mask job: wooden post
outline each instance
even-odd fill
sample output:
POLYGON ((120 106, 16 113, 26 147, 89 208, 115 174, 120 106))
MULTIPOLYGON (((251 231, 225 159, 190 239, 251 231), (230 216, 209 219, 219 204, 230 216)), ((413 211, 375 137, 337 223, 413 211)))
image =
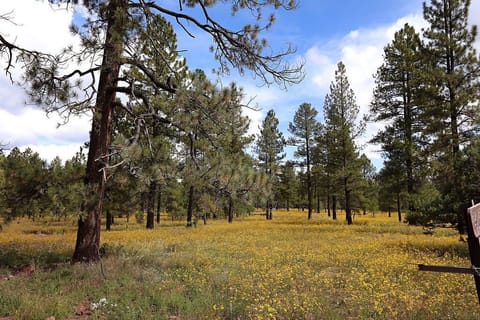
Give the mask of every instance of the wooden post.
MULTIPOLYGON (((480 204, 478 204, 468 208, 466 220, 467 224, 468 242, 468 246, 472 265, 475 267, 480 267, 480 210, 480 204)), ((476 273, 474 273, 474 277, 477 291, 477 295, 480 303, 480 276, 476 273)))

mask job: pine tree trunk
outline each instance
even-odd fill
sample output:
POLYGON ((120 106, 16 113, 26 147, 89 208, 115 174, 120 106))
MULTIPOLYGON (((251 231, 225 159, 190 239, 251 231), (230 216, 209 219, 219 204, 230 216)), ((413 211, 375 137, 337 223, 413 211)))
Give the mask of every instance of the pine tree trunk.
POLYGON ((192 226, 193 212, 194 191, 194 186, 190 186, 189 191, 188 203, 187 212, 187 227, 191 227, 192 226))
POLYGON ((401 210, 400 193, 397 193, 397 205, 398 221, 401 222, 402 220, 401 210))
POLYGON ((140 196, 140 210, 143 214, 145 212, 146 202, 146 196, 144 192, 141 192, 139 196, 140 196))
POLYGON ((414 191, 413 164, 413 136, 412 131, 413 122, 411 108, 412 110, 412 95, 411 91, 410 82, 406 79, 406 92, 404 96, 404 111, 403 111, 406 150, 405 151, 406 155, 405 164, 406 168, 407 180, 408 208, 409 212, 414 210, 412 198, 414 191))
MULTIPOLYGON (((311 179, 311 175, 309 167, 309 164, 307 164, 307 193, 308 211, 308 220, 311 220, 312 216, 312 192, 311 179)), ((308 159, 308 156, 307 157, 308 159)), ((307 161, 308 163, 308 160, 307 161)))
POLYGON ((351 191, 349 190, 345 190, 345 207, 347 224, 349 225, 353 224, 352 216, 351 211, 351 191))
POLYGON ((228 223, 232 223, 233 221, 233 200, 230 196, 229 198, 228 213, 228 223))
POLYGON ((266 205, 265 212, 266 220, 269 220, 269 216, 270 212, 269 213, 270 207, 269 200, 267 200, 266 205))
POLYGON ((307 137, 306 140, 306 144, 305 142, 306 150, 306 155, 307 175, 307 191, 308 211, 308 219, 309 221, 312 217, 312 183, 310 165, 310 158, 309 141, 307 137))
POLYGON ((155 213, 154 215, 155 201, 156 181, 151 181, 149 187, 149 191, 147 195, 146 205, 147 207, 147 217, 146 228, 149 229, 154 229, 154 223, 155 213))
POLYGON ((156 216, 156 223, 158 224, 160 223, 161 201, 162 193, 162 189, 160 185, 158 185, 157 196, 156 216))
POLYGON ((106 230, 109 231, 111 230, 111 226, 113 218, 110 212, 110 210, 107 210, 106 215, 106 230))
POLYGON ((330 202, 330 196, 331 195, 327 194, 326 202, 326 206, 327 212, 328 217, 331 217, 330 202))
POLYGON ((113 113, 116 94, 112 88, 116 87, 119 74, 121 56, 123 48, 123 36, 125 28, 123 16, 127 13, 127 0, 111 0, 108 5, 108 24, 105 43, 104 53, 97 91, 97 97, 90 136, 90 141, 85 179, 85 184, 88 198, 82 205, 83 213, 78 220, 77 238, 74 252, 71 263, 84 262, 97 262, 100 258, 99 252, 100 240, 101 218, 103 206, 103 200, 106 184, 106 176, 105 167, 108 156, 111 140, 113 121, 113 113))
POLYGON ((460 147, 458 127, 457 108, 453 106, 454 102, 452 100, 456 100, 455 94, 452 88, 451 90, 450 97, 451 111, 451 115, 450 120, 452 140, 453 180, 452 190, 453 198, 453 211, 456 212, 457 218, 457 228, 460 234, 464 234, 466 225, 465 217, 465 213, 462 204, 461 177, 462 175, 462 168, 459 167, 460 151, 460 147))
POLYGON ((266 220, 272 220, 273 218, 273 205, 271 200, 267 200, 266 207, 266 220))
POLYGON ((319 190, 317 189, 320 189, 316 187, 316 197, 317 201, 316 212, 319 213, 320 213, 320 199, 319 190))
POLYGON ((332 195, 332 219, 335 220, 337 219, 336 210, 336 195, 332 195))

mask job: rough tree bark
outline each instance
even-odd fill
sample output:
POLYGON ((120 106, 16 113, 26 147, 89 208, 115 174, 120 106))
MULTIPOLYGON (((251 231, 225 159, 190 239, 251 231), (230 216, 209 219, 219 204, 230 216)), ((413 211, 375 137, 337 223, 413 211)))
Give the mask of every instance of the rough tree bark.
POLYGON ((90 142, 85 179, 85 184, 87 191, 87 199, 82 206, 84 210, 78 220, 77 238, 72 263, 83 262, 94 262, 100 260, 99 249, 100 240, 101 218, 106 182, 106 172, 105 172, 112 132, 114 107, 116 95, 114 88, 117 84, 121 62, 121 56, 123 48, 123 36, 125 28, 124 19, 127 9, 127 0, 111 0, 108 5, 108 21, 104 52, 97 93, 98 91, 90 135, 90 142))

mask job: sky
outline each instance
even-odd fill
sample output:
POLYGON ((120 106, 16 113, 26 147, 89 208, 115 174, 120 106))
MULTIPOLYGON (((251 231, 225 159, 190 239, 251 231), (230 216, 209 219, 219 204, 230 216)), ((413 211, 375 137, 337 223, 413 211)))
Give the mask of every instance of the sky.
MULTIPOLYGON (((254 105, 259 111, 246 109, 245 113, 251 120, 250 133, 256 133, 268 110, 274 109, 284 135, 288 137, 288 125, 299 105, 305 102, 310 103, 319 113, 318 120, 323 121, 323 100, 334 77, 334 72, 339 61, 345 63, 348 78, 360 109, 360 116, 368 111, 374 84, 373 74, 382 63, 383 48, 392 40, 395 32, 408 22, 419 31, 426 26, 422 16, 422 0, 300 0, 296 10, 288 11, 281 10, 276 12, 276 23, 263 36, 268 39, 270 46, 276 51, 284 49, 290 44, 298 50, 288 60, 293 63, 300 60, 305 62, 305 78, 302 83, 290 86, 283 90, 277 86, 263 86, 248 71, 242 76, 235 72, 218 79, 208 73, 218 65, 208 49, 211 43, 207 35, 193 29, 194 39, 177 27, 178 48, 185 51, 188 67, 192 70, 198 68, 205 70, 211 79, 226 85, 233 81, 243 88, 247 99, 254 97, 254 105)), ((39 153, 42 158, 48 161, 59 155, 64 161, 71 158, 87 140, 91 125, 89 116, 72 117, 68 124, 59 126, 62 121, 57 114, 46 115, 41 107, 28 104, 23 89, 12 84, 3 71, 0 75, 0 143, 23 150, 28 147, 39 153)), ((60 10, 47 4, 46 0, 2 0, 0 15, 9 14, 15 23, 0 20, 0 31, 3 36, 21 46, 41 51, 56 53, 68 43, 75 43, 68 28, 73 18, 82 12, 72 10, 60 10)), ((357 142, 362 152, 366 154, 377 168, 381 167, 382 161, 378 146, 368 145, 368 141, 378 130, 381 124, 369 123, 365 133, 357 142)), ((212 16, 227 26, 239 26, 252 18, 246 13, 232 17, 228 8, 219 6, 212 11, 212 16)), ((469 23, 480 25, 480 0, 471 0, 469 23)), ((179 4, 177 0, 165 0, 160 3, 173 7, 179 4)), ((19 79, 21 72, 18 68, 13 71, 13 79, 19 79)), ((293 148, 287 148, 288 157, 292 157, 293 148)), ((474 45, 480 53, 480 40, 474 45)))

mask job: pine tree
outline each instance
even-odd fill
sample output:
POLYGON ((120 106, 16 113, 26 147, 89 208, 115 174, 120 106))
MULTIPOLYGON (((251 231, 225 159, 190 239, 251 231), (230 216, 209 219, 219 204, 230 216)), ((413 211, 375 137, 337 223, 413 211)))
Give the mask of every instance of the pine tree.
MULTIPOLYGON (((269 110, 260 128, 260 132, 257 137, 255 149, 260 166, 268 177, 269 178, 269 182, 272 186, 276 184, 276 173, 279 166, 279 162, 286 156, 283 152, 285 141, 282 134, 278 128, 279 121, 277 119, 273 110, 269 110)), ((271 196, 270 196, 266 204, 266 219, 271 221, 273 206, 271 196)))
POLYGON ((473 138, 471 142, 462 152, 462 160, 461 167, 463 172, 462 177, 463 180, 461 185, 465 187, 461 192, 466 195, 467 199, 471 199, 475 203, 480 203, 480 196, 479 192, 480 188, 480 136, 476 136, 478 137, 473 138))
POLYGON ((329 159, 335 182, 336 190, 343 192, 345 204, 346 218, 348 225, 353 223, 351 211, 351 194, 355 189, 356 185, 360 180, 361 175, 359 157, 354 139, 358 137, 363 131, 363 123, 357 124, 357 118, 359 111, 359 106, 356 104, 354 92, 350 87, 346 73, 345 65, 339 61, 335 75, 335 80, 331 83, 329 92, 325 98, 324 107, 325 131, 329 138, 327 147, 329 159))
POLYGON ((469 201, 462 192, 460 159, 461 147, 465 145, 478 130, 480 106, 478 100, 478 93, 480 89, 480 72, 479 59, 473 45, 477 35, 477 29, 475 25, 469 30, 468 23, 470 0, 432 0, 429 6, 424 2, 423 10, 425 20, 430 24, 424 33, 427 44, 427 58, 430 63, 426 69, 427 77, 426 81, 432 94, 429 98, 430 103, 426 103, 423 114, 426 127, 425 134, 429 135, 433 142, 429 152, 438 163, 439 170, 436 174, 435 180, 445 200, 443 208, 444 213, 456 213, 459 232, 464 232, 464 222, 463 213, 469 201))
POLYGON ((223 105, 223 116, 218 118, 220 129, 215 141, 216 147, 213 153, 209 155, 212 170, 209 176, 209 183, 214 189, 216 194, 220 195, 225 200, 225 204, 228 222, 232 224, 235 212, 239 215, 239 209, 252 199, 248 196, 252 193, 260 194, 264 195, 269 193, 266 183, 265 174, 254 170, 253 159, 246 153, 245 148, 252 142, 253 137, 247 134, 249 123, 249 119, 241 114, 243 91, 233 83, 229 87, 222 89, 219 97, 223 105))
POLYGON ((284 203, 282 203, 288 212, 290 208, 294 203, 296 194, 297 194, 298 184, 297 178, 295 173, 294 164, 292 161, 286 161, 284 165, 281 166, 281 172, 279 178, 279 193, 280 197, 284 203))
POLYGON ((371 141, 381 145, 383 156, 388 160, 395 158, 395 162, 401 167, 396 172, 401 175, 395 179, 404 184, 409 199, 408 208, 410 212, 414 210, 412 199, 419 182, 419 171, 422 163, 420 155, 422 142, 420 114, 421 110, 421 103, 424 92, 422 84, 423 78, 422 71, 424 63, 423 48, 419 36, 411 26, 405 24, 403 28, 395 33, 394 40, 384 48, 384 62, 377 72, 375 82, 374 96, 370 108, 370 119, 374 121, 387 122, 386 126, 371 141))
POLYGON ((375 211, 378 207, 378 193, 377 176, 376 169, 368 157, 364 153, 359 158, 361 166, 362 177, 361 181, 359 185, 359 191, 356 195, 354 203, 357 203, 359 207, 363 210, 363 214, 366 214, 367 211, 375 211))
POLYGON ((390 159, 385 161, 383 166, 378 175, 379 193, 379 202, 380 208, 389 212, 389 216, 391 215, 391 211, 394 206, 397 210, 398 220, 401 223, 402 219, 401 195, 404 188, 404 183, 397 178, 401 175, 401 170, 399 164, 394 159, 390 159))
POLYGON ((15 146, 3 160, 4 185, 3 196, 7 209, 6 221, 26 214, 33 219, 39 211, 47 208, 39 206, 39 202, 46 204, 41 198, 45 197, 48 189, 48 179, 47 163, 41 160, 38 153, 34 152, 29 148, 22 152, 15 146))
POLYGON ((289 131, 292 135, 288 142, 298 148, 295 152, 295 156, 300 159, 300 165, 306 168, 306 181, 308 213, 308 219, 312 219, 312 204, 313 198, 311 166, 312 154, 315 143, 315 138, 318 134, 320 129, 320 125, 316 119, 318 111, 313 108, 310 103, 302 103, 297 110, 294 116, 293 122, 289 122, 289 131))
MULTIPOLYGON (((335 132, 331 130, 327 131, 324 125, 319 135, 316 138, 317 144, 313 154, 314 161, 318 175, 321 181, 320 185, 325 197, 325 205, 328 217, 332 216, 331 212, 332 204, 336 201, 334 175, 337 167, 337 163, 335 160, 331 151, 336 140, 335 132)), ((336 221, 336 214, 334 214, 332 218, 336 221)))

